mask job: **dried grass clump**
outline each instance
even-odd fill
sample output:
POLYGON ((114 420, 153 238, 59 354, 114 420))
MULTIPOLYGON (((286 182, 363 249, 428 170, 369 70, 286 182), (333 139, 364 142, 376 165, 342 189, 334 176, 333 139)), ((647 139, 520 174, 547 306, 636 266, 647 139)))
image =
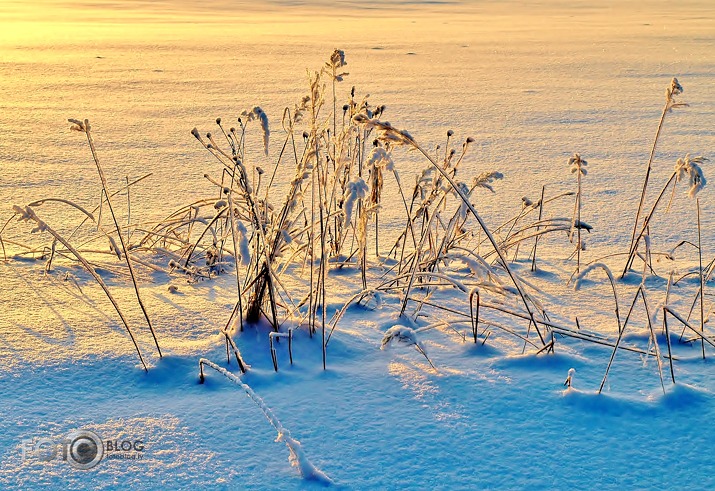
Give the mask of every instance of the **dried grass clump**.
MULTIPOLYGON (((683 241, 666 253, 655 251, 651 243, 651 225, 669 190, 674 193, 678 182, 687 182, 691 199, 707 184, 702 167, 708 159, 687 155, 679 160, 646 213, 646 197, 656 148, 667 113, 686 104, 676 101, 683 87, 673 78, 650 153, 623 277, 630 271, 636 258, 643 262, 643 280, 623 321, 619 308, 619 285, 603 259, 582 264, 583 232, 593 230, 582 218, 582 182, 588 163, 576 152, 567 163, 577 178, 576 191, 553 194, 542 184, 540 199, 522 198, 517 213, 497 227, 489 228, 475 205, 484 193, 493 193, 503 176, 497 169, 481 169, 469 176, 463 163, 472 157, 473 138, 457 139, 451 129, 437 151, 429 151, 411 133, 384 120, 388 109, 356 94, 356 87, 340 92, 347 75, 345 53, 335 49, 320 71, 309 72, 306 96, 282 114, 279 130, 259 106, 242 111, 231 126, 218 117, 214 132, 190 131, 216 166, 206 172, 206 197, 183 206, 156 223, 121 226, 111 201, 119 192, 126 191, 130 216, 129 188, 148 176, 144 176, 111 193, 95 148, 88 120, 72 120, 72 129, 85 134, 100 178, 100 206, 90 211, 66 199, 44 198, 14 210, 16 217, 35 224, 33 231, 52 238, 40 248, 12 242, 26 254, 44 258, 48 273, 56 257, 76 260, 90 272, 115 307, 146 368, 132 329, 96 268, 89 244, 102 239, 108 246, 103 252, 124 265, 160 357, 161 351, 135 275, 135 264, 156 268, 140 254, 161 255, 168 273, 193 282, 206 281, 230 272, 235 278, 236 297, 233 309, 218 330, 225 341, 227 363, 234 357, 242 373, 250 369, 239 349, 241 331, 269 325, 268 339, 274 370, 278 370, 277 346, 287 338, 291 363, 294 330, 306 330, 312 339, 320 333, 323 368, 327 362, 327 347, 349 307, 396 305, 400 324, 385 332, 382 347, 398 341, 413 346, 432 364, 418 335, 435 328, 450 330, 483 345, 496 332, 506 335, 533 354, 555 352, 557 339, 568 337, 614 349, 599 390, 603 388, 618 349, 655 357, 664 389, 662 359, 668 357, 673 383, 675 379, 668 319, 676 319, 691 336, 682 342, 700 341, 703 358, 706 344, 715 345, 715 340, 706 331, 705 285, 715 271, 715 259, 704 265, 700 226, 700 204, 697 200, 698 243, 683 241), (618 331, 612 336, 583 331, 577 318, 574 328, 551 318, 539 298, 542 292, 521 273, 520 254, 536 273, 538 248, 548 236, 564 242, 564 257, 576 257, 575 287, 596 270, 603 270, 613 293, 618 331), (686 244, 698 252, 699 265, 682 276, 698 275, 700 281, 687 316, 668 300, 671 286, 679 282, 670 276, 663 306, 650 306, 645 282, 647 274, 656 274, 653 256, 671 258, 686 244), (34 209, 45 204, 68 206, 80 213, 83 221, 68 235, 56 231, 39 218, 34 209), (624 344, 623 337, 639 298, 647 313, 650 338, 646 348, 624 344), (329 313, 331 284, 343 269, 360 271, 354 294, 338 309, 329 313), (386 243, 381 211, 388 191, 399 197, 404 218, 396 240, 386 243), (418 155, 424 165, 413 183, 405 183, 400 171, 407 152, 418 155), (660 313, 668 344, 666 356, 661 352, 655 330, 656 318, 660 313), (94 236, 77 245, 77 231, 87 222, 94 227, 94 236), (464 301, 460 308, 440 300, 446 290, 464 301), (114 226, 105 231, 100 217, 106 206, 114 226), (558 216, 559 202, 574 210, 569 216, 558 216), (432 315, 440 316, 439 322, 419 327, 423 319, 432 315), (700 327, 690 320, 699 299, 700 327), (271 143, 281 150, 272 157, 271 143)), ((0 229, 0 246, 7 261, 6 245, 9 220, 0 229)))

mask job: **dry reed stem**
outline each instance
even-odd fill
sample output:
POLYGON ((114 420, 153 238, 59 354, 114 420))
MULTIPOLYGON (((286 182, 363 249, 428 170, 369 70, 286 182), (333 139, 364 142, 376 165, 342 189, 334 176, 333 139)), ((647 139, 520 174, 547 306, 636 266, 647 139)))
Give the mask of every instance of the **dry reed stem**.
POLYGON ((81 130, 85 133, 101 182, 102 188, 116 229, 129 271, 139 306, 147 322, 160 358, 163 356, 154 330, 146 308, 140 294, 133 267, 124 238, 114 212, 111 201, 107 183, 103 170, 101 166, 91 134, 91 127, 88 120, 84 119, 84 126, 80 125, 81 130))
POLYGON ((121 310, 118 304, 110 292, 108 287, 96 271, 82 255, 66 240, 57 232, 39 218, 31 208, 26 207, 21 216, 23 220, 32 220, 37 223, 38 227, 46 231, 51 235, 76 257, 79 261, 98 283, 112 304, 119 316, 127 331, 136 350, 145 372, 148 372, 148 368, 144 360, 135 338, 130 328, 127 320, 121 310))

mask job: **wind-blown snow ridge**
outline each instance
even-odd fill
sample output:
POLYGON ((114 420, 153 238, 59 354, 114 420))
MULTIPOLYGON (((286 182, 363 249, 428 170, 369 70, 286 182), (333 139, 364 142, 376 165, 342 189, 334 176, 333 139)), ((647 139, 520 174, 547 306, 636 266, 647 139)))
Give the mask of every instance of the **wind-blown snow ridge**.
MULTIPOLYGON (((261 410, 268 421, 276 430, 278 434, 276 441, 285 443, 290 451, 289 460, 292 466, 297 467, 303 479, 316 481, 325 485, 329 485, 333 484, 333 480, 322 471, 313 465, 306 455, 299 441, 291 436, 290 430, 286 429, 265 403, 260 396, 255 393, 251 387, 244 382, 237 376, 207 359, 202 358, 198 361, 200 366, 207 365, 223 375, 228 379, 241 387, 256 404, 261 410)), ((201 369, 201 377, 203 381, 203 369, 201 369)))

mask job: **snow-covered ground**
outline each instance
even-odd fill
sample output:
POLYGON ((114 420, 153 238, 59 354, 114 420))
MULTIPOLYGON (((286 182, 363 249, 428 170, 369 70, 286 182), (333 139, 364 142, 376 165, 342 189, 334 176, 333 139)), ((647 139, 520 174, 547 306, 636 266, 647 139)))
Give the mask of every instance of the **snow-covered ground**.
MULTIPOLYGON (((436 369, 412 346, 400 342, 381 350, 384 332, 401 323, 399 297, 385 295, 382 304, 350 307, 327 346, 327 371, 322 368, 320 337, 296 330, 291 366, 284 338, 277 343, 278 373, 272 369, 267 328, 250 328, 234 337, 251 369, 240 378, 256 396, 209 367, 199 385, 199 360, 204 357, 240 375, 234 360, 227 366, 221 330, 234 306, 236 285, 231 273, 190 285, 156 256, 143 257, 164 272, 137 266, 141 291, 165 356, 149 355, 150 371, 145 375, 112 306, 87 271, 58 259, 52 272, 44 275, 44 262, 14 256, 0 266, 0 489, 312 489, 322 482, 303 479, 290 462, 282 427, 300 442, 304 456, 341 488, 353 489, 712 489, 715 485, 715 457, 707 450, 714 439, 715 388, 711 346, 702 361, 700 343, 678 344, 681 326, 671 319, 676 385, 663 357, 664 391, 654 356, 619 350, 603 392, 597 395, 612 349, 572 338, 558 338, 555 354, 538 354, 496 327, 484 345, 472 343, 463 317, 427 308, 413 329, 436 369), (29 450, 27 440, 59 442, 75 429, 92 430, 107 441, 143 441, 143 450, 127 452, 133 459, 106 459, 90 470, 78 470, 57 458, 45 463, 29 450), (419 332, 419 328, 442 321, 452 325, 419 332), (576 369, 570 390, 563 385, 571 367, 576 369)), ((523 195, 537 201, 543 184, 551 196, 576 189, 566 161, 576 151, 590 162, 583 183, 583 219, 591 225, 583 263, 627 250, 646 164, 671 77, 678 77, 690 106, 668 113, 655 157, 648 203, 685 153, 713 158, 715 146, 715 7, 708 1, 677 2, 437 2, 113 2, 43 2, 39 10, 19 1, 3 3, 0 39, 0 228, 13 213, 12 207, 48 197, 66 198, 91 210, 99 201, 99 181, 84 135, 68 131, 67 118, 89 118, 111 190, 151 172, 131 193, 131 222, 153 224, 184 204, 216 194, 203 174, 219 175, 220 167, 189 133, 192 127, 210 131, 217 116, 232 121, 245 109, 260 105, 269 116, 273 138, 266 158, 256 126, 249 129, 250 164, 271 169, 282 143, 281 113, 308 92, 306 70, 319 69, 335 47, 345 50, 349 74, 339 88, 388 106, 383 119, 406 130, 433 153, 451 128, 460 142, 470 135, 475 140, 460 170, 465 180, 490 169, 504 173, 493 194, 481 189, 472 200, 491 229, 520 212, 523 195)), ((604 275, 593 271, 576 292, 569 280, 576 266, 567 239, 554 235, 542 240, 538 272, 532 273, 524 251, 513 265, 555 324, 597 333, 614 341, 618 332, 610 286, 604 275)), ((654 250, 667 251, 683 239, 696 243, 695 203, 680 184, 668 214, 658 214, 650 230, 654 250)), ((111 263, 100 274, 137 329, 141 349, 151 354, 153 345, 127 276, 113 273, 111 263)), ((361 288, 359 271, 350 267, 328 274, 328 318, 361 288)), ((715 256, 712 193, 709 185, 700 194, 704 262, 715 256)), ((387 184, 381 219, 387 239, 403 227, 400 195, 387 184)), ((13 220, 2 235, 10 257, 19 250, 12 242, 50 245, 52 240, 13 220)), ((700 283, 693 274, 673 287, 668 306, 687 314, 700 283)), ((47 204, 37 208, 49 225, 69 231, 82 217, 73 209, 47 204)), ((651 306, 663 306, 669 262, 662 259, 645 282, 651 306)), ((638 305, 623 343, 642 350, 651 349, 644 310, 638 305)), ((394 163, 409 184, 426 163, 416 153, 398 150, 394 163)), ((429 300, 468 314, 468 294, 446 287, 429 300)), ((624 318, 641 279, 634 273, 616 284, 624 318)), ((693 247, 685 246, 677 255, 680 274, 698 266, 693 247)), ((370 252, 368 286, 377 284, 385 270, 370 252)), ((554 216, 571 216, 572 200, 544 210, 554 216)), ((292 174, 278 174, 277 188, 282 196, 292 174)), ((657 318, 658 346, 665 351, 661 312, 657 318)), ((297 266, 286 274, 286 281, 305 281, 297 266)), ((119 194, 118 214, 126 221, 126 194, 119 194)), ((468 268, 456 269, 459 280, 472 281, 468 268)), ((606 259, 616 274, 624 259, 606 259)), ((513 318, 492 318, 519 329, 513 318)), ((712 298, 706 283, 706 315, 712 298)), ((691 319, 699 326, 698 304, 691 319)))

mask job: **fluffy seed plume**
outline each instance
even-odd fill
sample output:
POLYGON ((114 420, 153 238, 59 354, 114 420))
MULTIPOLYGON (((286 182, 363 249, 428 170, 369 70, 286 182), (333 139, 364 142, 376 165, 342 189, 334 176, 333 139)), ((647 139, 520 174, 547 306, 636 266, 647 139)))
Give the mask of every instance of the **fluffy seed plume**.
POLYGON ((689 181, 689 185, 688 196, 693 199, 697 194, 707 183, 700 165, 709 160, 701 156, 695 157, 691 157, 689 153, 683 158, 679 158, 675 164, 676 179, 678 182, 687 176, 689 181))
MULTIPOLYGON (((246 118, 249 122, 253 120, 258 120, 261 126, 263 132, 264 154, 268 155, 269 140, 270 134, 268 118, 265 112, 260 108, 261 107, 256 106, 250 110, 246 110, 241 113, 241 116, 246 118)), ((241 121, 240 117, 238 121, 241 121)))

